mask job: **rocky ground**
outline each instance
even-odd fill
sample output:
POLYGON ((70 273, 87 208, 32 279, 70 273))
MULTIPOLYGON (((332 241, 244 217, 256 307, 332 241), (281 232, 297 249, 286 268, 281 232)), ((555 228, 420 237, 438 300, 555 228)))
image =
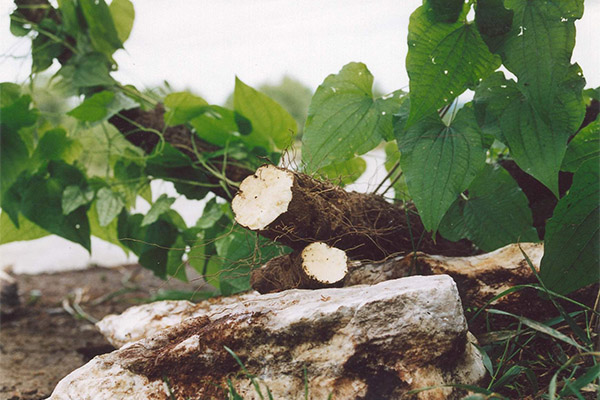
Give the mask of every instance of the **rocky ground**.
POLYGON ((198 281, 189 283, 172 280, 166 282, 153 276, 151 272, 137 265, 129 265, 110 269, 94 267, 85 270, 35 275, 16 275, 21 305, 10 316, 4 316, 0 322, 0 400, 36 400, 48 397, 59 380, 97 355, 108 352, 114 349, 95 328, 92 322, 112 313, 119 313, 131 306, 160 295, 169 290, 194 291, 198 286, 198 281))

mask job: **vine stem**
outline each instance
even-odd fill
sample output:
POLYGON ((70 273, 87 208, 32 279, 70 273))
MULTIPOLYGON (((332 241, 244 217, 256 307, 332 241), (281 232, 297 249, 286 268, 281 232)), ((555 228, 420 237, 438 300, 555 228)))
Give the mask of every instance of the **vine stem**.
MULTIPOLYGON (((400 162, 398 159, 393 166, 387 174, 378 185, 373 192, 375 195, 381 187, 382 187, 386 180, 390 178, 392 175, 398 168, 400 164, 400 162)), ((384 190, 384 195, 387 190, 387 188, 385 192, 384 190)))

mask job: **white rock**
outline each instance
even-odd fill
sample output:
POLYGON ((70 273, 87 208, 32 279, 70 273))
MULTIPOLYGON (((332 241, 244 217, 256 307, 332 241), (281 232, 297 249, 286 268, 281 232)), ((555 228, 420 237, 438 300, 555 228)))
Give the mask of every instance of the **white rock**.
MULTIPOLYGON (((234 358, 225 351, 224 346, 231 348, 260 383, 265 397, 267 385, 275 399, 304 399, 304 368, 307 372, 309 397, 323 400, 331 394, 337 399, 371 398, 375 399, 396 398, 406 391, 426 386, 452 383, 475 384, 486 374, 481 359, 471 344, 456 287, 451 277, 441 275, 425 277, 418 276, 388 281, 372 286, 358 286, 338 289, 296 290, 239 299, 234 303, 200 309, 185 303, 155 304, 155 314, 148 308, 111 317, 111 323, 103 325, 105 334, 124 338, 123 333, 110 332, 111 328, 120 330, 120 319, 126 320, 133 315, 143 315, 144 320, 176 321, 190 315, 197 315, 169 328, 158 331, 151 329, 136 331, 136 335, 146 337, 112 353, 98 357, 60 382, 50 399, 57 400, 98 398, 95 393, 112 393, 112 398, 167 399, 162 378, 167 378, 175 398, 226 398, 226 383, 229 378, 244 399, 259 398, 250 381, 243 376, 234 375, 240 370, 234 358), (167 309, 176 311, 176 317, 163 315, 167 309), (127 397, 134 389, 136 397, 127 397)), ((423 399, 457 398, 460 394, 453 387, 418 393, 417 397, 423 399)))

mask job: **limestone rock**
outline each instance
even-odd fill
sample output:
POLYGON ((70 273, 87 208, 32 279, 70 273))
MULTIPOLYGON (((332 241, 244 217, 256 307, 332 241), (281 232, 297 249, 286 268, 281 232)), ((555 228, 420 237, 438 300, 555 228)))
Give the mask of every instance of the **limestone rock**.
MULTIPOLYGON (((358 286, 338 289, 296 290, 238 299, 235 303, 201 308, 181 302, 154 305, 159 320, 167 321, 164 311, 171 308, 178 315, 170 322, 190 316, 182 322, 157 332, 150 329, 136 335, 146 338, 125 345, 115 352, 97 357, 62 380, 49 399, 66 400, 117 398, 138 399, 168 399, 170 390, 176 399, 197 398, 226 398, 228 378, 244 399, 256 399, 258 395, 247 377, 239 374, 239 366, 224 347, 232 349, 258 381, 266 398, 267 386, 275 399, 304 399, 304 369, 307 373, 309 398, 326 399, 331 393, 335 399, 395 399, 408 390, 451 383, 475 384, 484 377, 485 371, 480 355, 469 342, 470 337, 454 281, 446 275, 425 277, 419 276, 387 281, 371 286, 358 286)), ((460 392, 448 387, 422 392, 413 396, 423 399, 459 398, 460 392)), ((105 334, 129 318, 127 314, 111 317, 112 323, 103 325, 105 334)), ((146 321, 153 320, 151 308, 138 308, 135 315, 144 310, 146 321)))
MULTIPOLYGON (((522 243, 509 245, 489 253, 466 257, 450 257, 415 253, 378 263, 362 264, 355 264, 344 279, 344 286, 350 286, 360 284, 374 284, 391 279, 396 279, 414 274, 429 275, 447 274, 451 276, 457 284, 463 305, 467 308, 478 308, 483 306, 495 296, 517 285, 537 283, 537 279, 522 253, 521 248, 526 253, 535 268, 538 272, 543 252, 543 243, 522 243)), ((521 314, 523 309, 527 308, 526 304, 531 304, 531 308, 539 310, 544 307, 550 311, 556 310, 551 304, 543 305, 543 299, 538 296, 537 292, 524 290, 505 296, 494 302, 494 307, 521 314)))

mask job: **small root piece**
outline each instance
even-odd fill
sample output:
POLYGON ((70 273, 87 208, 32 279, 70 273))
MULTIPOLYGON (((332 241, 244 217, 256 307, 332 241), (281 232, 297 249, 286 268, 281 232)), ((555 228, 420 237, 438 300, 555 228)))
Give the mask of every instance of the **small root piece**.
POLYGON ((253 271, 251 277, 251 287, 261 293, 276 292, 294 288, 315 289, 340 285, 348 270, 348 258, 344 251, 321 242, 316 242, 307 246, 301 251, 273 258, 262 267, 253 271))

